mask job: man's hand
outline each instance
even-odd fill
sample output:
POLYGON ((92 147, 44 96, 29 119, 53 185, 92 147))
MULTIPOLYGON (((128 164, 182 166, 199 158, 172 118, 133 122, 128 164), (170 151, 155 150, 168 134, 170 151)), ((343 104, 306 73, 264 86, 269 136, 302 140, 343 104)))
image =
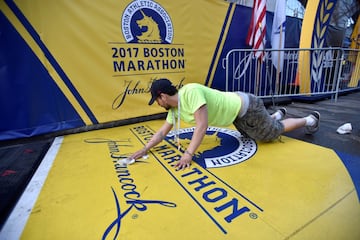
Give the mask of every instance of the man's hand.
POLYGON ((145 147, 132 154, 129 158, 130 159, 137 159, 142 157, 147 154, 147 152, 145 148, 145 147))
POLYGON ((147 144, 141 149, 132 154, 129 158, 132 159, 137 159, 147 155, 147 152, 154 146, 161 142, 169 132, 171 129, 173 125, 165 121, 162 127, 155 133, 147 144))
POLYGON ((175 166, 176 170, 183 170, 187 168, 190 168, 192 159, 192 155, 187 152, 185 152, 178 163, 175 166))

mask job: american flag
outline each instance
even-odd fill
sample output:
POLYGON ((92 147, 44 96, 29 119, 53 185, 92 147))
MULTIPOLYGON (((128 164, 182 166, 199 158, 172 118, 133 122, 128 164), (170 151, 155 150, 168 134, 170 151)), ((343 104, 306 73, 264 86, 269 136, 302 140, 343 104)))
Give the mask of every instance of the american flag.
POLYGON ((265 49, 266 37, 265 39, 266 31, 266 0, 254 0, 254 4, 253 7, 251 20, 247 37, 246 42, 249 46, 251 46, 256 50, 254 54, 255 54, 255 57, 261 60, 264 60, 264 54, 263 50, 265 49))

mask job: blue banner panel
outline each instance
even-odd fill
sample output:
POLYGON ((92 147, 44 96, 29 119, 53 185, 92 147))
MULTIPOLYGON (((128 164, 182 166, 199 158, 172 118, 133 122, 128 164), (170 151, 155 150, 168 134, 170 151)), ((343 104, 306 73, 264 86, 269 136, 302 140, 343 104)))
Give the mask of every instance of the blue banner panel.
POLYGON ((0 107, 1 111, 0 126, 0 140, 32 136, 55 131, 84 126, 84 123, 73 107, 55 83, 44 66, 25 42, 5 16, 0 12, 0 28, 1 33, 0 38, 0 80, 1 84, 0 93, 0 107))
MULTIPOLYGON (((224 44, 222 49, 219 49, 219 61, 212 66, 213 67, 210 71, 214 70, 215 72, 211 85, 211 87, 222 90, 225 90, 225 69, 223 65, 223 61, 231 50, 236 49, 251 49, 251 47, 246 44, 246 40, 251 18, 252 10, 251 8, 239 5, 236 5, 233 15, 228 18, 224 24, 224 27, 229 21, 229 26, 228 31, 224 32, 222 36, 220 36, 219 42, 224 38, 224 44)), ((286 31, 292 34, 285 34, 285 48, 298 48, 300 43, 299 41, 301 32, 301 19, 288 17, 286 19, 286 31)), ((271 49, 271 28, 274 14, 271 12, 266 12, 266 49, 271 49)), ((261 89, 261 93, 264 94, 269 90, 266 89, 261 89)), ((207 82, 208 83, 212 80, 208 77, 207 82)), ((254 81, 252 78, 250 81, 254 81)))

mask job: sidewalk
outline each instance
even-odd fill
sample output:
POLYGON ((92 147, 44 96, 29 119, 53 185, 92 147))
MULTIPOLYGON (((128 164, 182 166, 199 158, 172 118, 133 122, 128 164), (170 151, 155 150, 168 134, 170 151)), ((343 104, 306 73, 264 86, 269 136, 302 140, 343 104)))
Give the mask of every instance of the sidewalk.
POLYGON ((313 111, 319 111, 321 114, 320 130, 313 136, 303 134, 303 130, 298 130, 285 134, 287 136, 311 143, 333 149, 334 150, 347 153, 356 156, 360 157, 360 92, 354 92, 339 97, 336 103, 335 101, 329 99, 311 103, 306 103, 296 102, 285 106, 288 112, 288 117, 298 117, 303 116, 313 111), (353 129, 351 134, 340 135, 336 131, 338 127, 345 123, 351 123, 353 129))

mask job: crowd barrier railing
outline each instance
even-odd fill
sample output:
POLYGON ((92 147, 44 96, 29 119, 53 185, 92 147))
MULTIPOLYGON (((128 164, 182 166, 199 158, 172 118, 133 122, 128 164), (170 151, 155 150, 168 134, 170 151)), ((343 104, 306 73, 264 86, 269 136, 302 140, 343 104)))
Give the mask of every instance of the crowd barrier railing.
POLYGON ((256 50, 250 49, 234 49, 229 51, 222 63, 226 73, 226 91, 244 91, 264 98, 269 97, 293 97, 298 96, 309 97, 330 96, 336 100, 340 92, 359 89, 360 69, 360 51, 356 49, 330 48, 309 49, 302 49, 290 48, 286 49, 268 49, 264 50, 262 59, 255 57, 256 50))

